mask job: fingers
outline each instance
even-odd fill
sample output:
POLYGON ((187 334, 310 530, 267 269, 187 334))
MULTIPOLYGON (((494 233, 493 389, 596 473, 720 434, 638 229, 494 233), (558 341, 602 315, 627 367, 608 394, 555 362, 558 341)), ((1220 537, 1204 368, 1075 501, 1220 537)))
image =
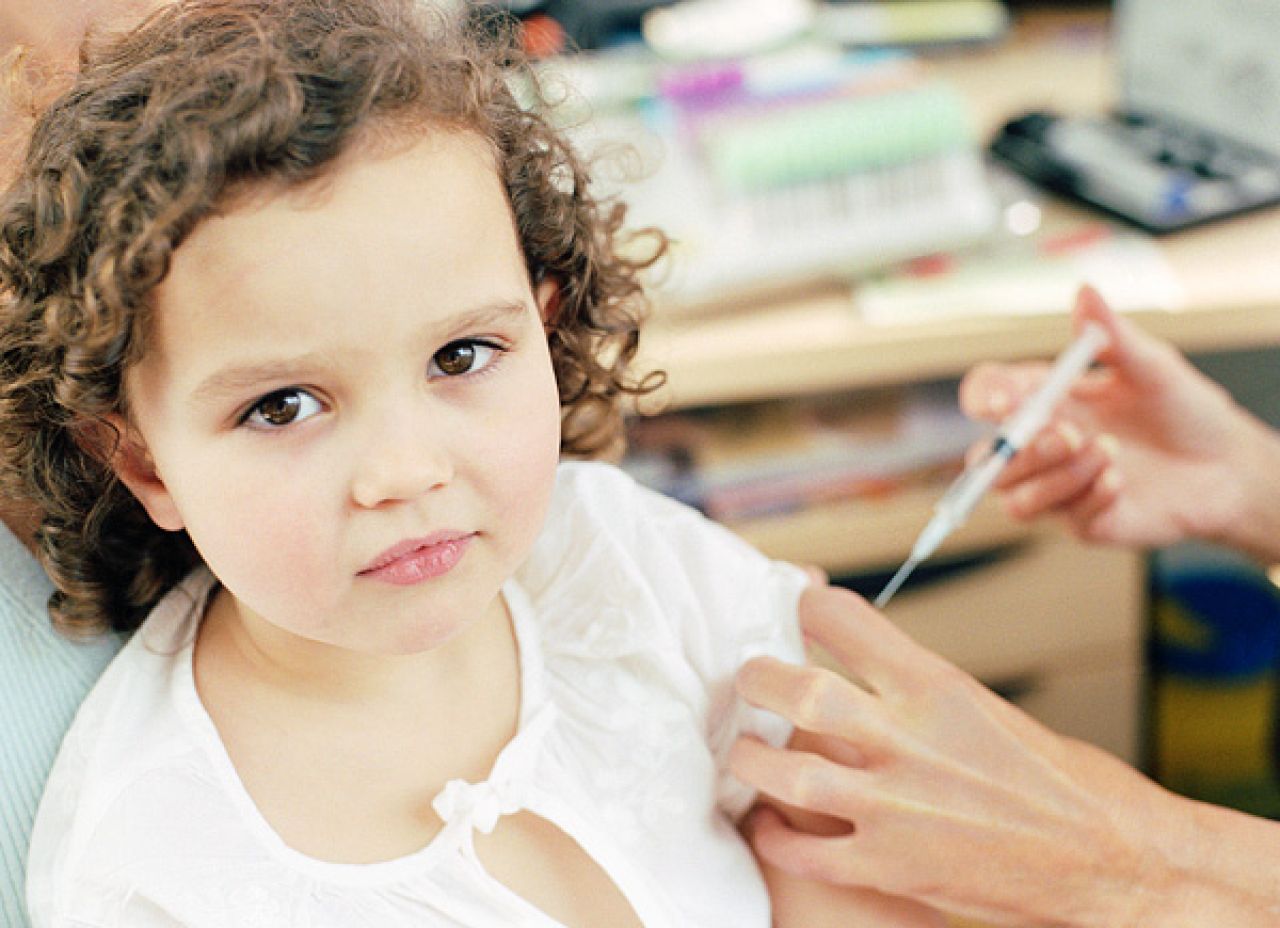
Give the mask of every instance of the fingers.
MULTIPOLYGON (((1106 434, 1088 438, 1072 421, 1060 418, 1050 424, 1013 458, 995 483, 995 489, 1004 492, 1005 505, 1010 514, 1021 519, 1031 519, 1053 511, 1063 513, 1081 530, 1095 516, 1116 500, 1121 486, 1121 475, 1115 464, 1120 445, 1113 436, 1106 434)), ((989 442, 979 442, 972 447, 968 455, 969 463, 989 452, 989 442)))
POLYGON ((1079 331, 1090 321, 1101 326, 1108 336, 1108 343, 1099 354, 1098 359, 1100 363, 1119 372, 1121 376, 1133 382, 1144 383, 1158 380, 1167 349, 1164 343, 1147 334, 1131 320, 1123 317, 1112 310, 1092 286, 1083 286, 1078 293, 1072 314, 1074 328, 1079 331))
MULTIPOLYGON (((1030 519, 1052 511, 1063 510, 1089 495, 1102 476, 1112 468, 1112 459, 1105 446, 1096 442, 1092 442, 1054 465, 1048 466, 1015 484, 1010 483, 1004 499, 1007 511, 1016 518, 1030 519)), ((1115 487, 1109 483, 1106 489, 1114 495, 1115 487)))
POLYGON ((780 869, 802 878, 840 885, 849 885, 854 882, 857 857, 847 836, 817 836, 791 828, 778 811, 763 804, 753 811, 747 825, 747 836, 756 852, 767 861, 780 869))
MULTIPOLYGON (((1107 335, 1107 343, 1099 353, 1098 360, 1103 369, 1086 374, 1073 386, 1072 395, 1081 399, 1099 395, 1112 388, 1115 373, 1131 381, 1157 378, 1166 346, 1145 333, 1134 323, 1112 311, 1094 288, 1085 285, 1078 293, 1072 312, 1073 328, 1078 332, 1091 322, 1100 326, 1107 335)), ((959 390, 960 405, 965 414, 980 421, 999 422, 1008 416, 1043 380, 1050 366, 1047 362, 999 363, 988 362, 975 366, 962 379, 959 390)))
POLYGON ((1094 287, 1085 284, 1079 290, 1071 313, 1074 331, 1081 332, 1090 321, 1101 327, 1108 336, 1107 343, 1099 353, 1099 360, 1111 366, 1123 368, 1132 364, 1140 343, 1139 330, 1131 322, 1124 320, 1109 307, 1094 287))
POLYGON ((810 584, 817 586, 826 586, 829 582, 829 576, 823 568, 813 564, 799 565, 808 577, 810 584))
MULTIPOLYGON (((1024 449, 1014 456, 996 482, 995 487, 1002 490, 1018 485, 1029 478, 1068 463, 1085 446, 1085 436, 1074 423, 1064 420, 1058 420, 1045 427, 1024 449)), ((976 444, 969 454, 969 464, 990 451, 990 441, 976 444)))
POLYGON ((787 744, 788 749, 818 754, 848 767, 862 767, 868 765, 869 759, 867 751, 853 742, 841 737, 822 735, 796 727, 787 744))
POLYGON ((818 644, 855 677, 866 682, 876 693, 895 688, 898 679, 915 673, 933 657, 862 598, 849 591, 835 587, 806 589, 799 603, 799 621, 806 638, 818 644))
POLYGON ((883 736, 873 696, 833 670, 815 666, 798 666, 767 657, 750 660, 739 672, 736 682, 738 692, 749 703, 782 716, 804 731, 823 736, 830 736, 856 743, 863 754, 874 751, 883 736))
POLYGON ((1087 541, 1101 540, 1104 533, 1100 531, 1099 518, 1117 502, 1124 488, 1124 479, 1119 469, 1114 466, 1108 466, 1083 496, 1072 503, 1064 512, 1067 521, 1079 537, 1087 541))
POLYGON ((864 806, 859 797, 866 788, 867 772, 857 768, 852 768, 815 754, 773 747, 755 738, 742 737, 733 745, 729 757, 729 766, 734 776, 783 804, 855 823, 864 806))
POLYGON ((1006 418, 1043 380, 1049 369, 1049 365, 1041 362, 1028 362, 1013 364, 987 362, 975 366, 963 378, 959 387, 959 404, 964 414, 976 420, 997 423, 1006 418))
MULTIPOLYGON (((1085 285, 1078 293, 1072 312, 1073 326, 1078 333, 1090 322, 1099 325, 1107 335, 1107 343, 1098 354, 1098 361, 1103 369, 1086 375, 1073 387, 1072 396, 1081 399, 1097 396, 1111 389, 1116 375, 1133 383, 1158 383, 1167 364, 1169 352, 1167 345, 1146 333, 1131 320, 1118 315, 1109 307, 1094 288, 1085 285)), ((965 414, 980 421, 1000 422, 1043 381, 1049 365, 1040 361, 1017 364, 983 363, 971 369, 962 380, 959 391, 960 405, 965 414)))

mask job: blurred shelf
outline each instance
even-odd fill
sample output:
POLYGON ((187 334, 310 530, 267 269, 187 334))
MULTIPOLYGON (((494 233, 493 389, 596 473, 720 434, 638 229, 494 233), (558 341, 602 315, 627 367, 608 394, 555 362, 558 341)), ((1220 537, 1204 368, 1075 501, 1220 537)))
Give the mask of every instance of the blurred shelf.
MULTIPOLYGON (((832 575, 894 569, 906 558, 917 535, 924 527, 946 486, 923 486, 906 488, 881 497, 835 502, 793 513, 727 523, 728 527, 774 558, 819 566, 832 575)), ((994 498, 983 499, 967 522, 945 542, 933 560, 938 561, 975 554, 1029 539, 1048 530, 1044 526, 1029 527, 1008 517, 994 498)))
MULTIPOLYGON (((667 371, 668 385, 656 399, 674 408, 795 396, 958 376, 980 361, 1010 361, 1055 355, 1070 338, 1068 316, 969 317, 908 326, 867 325, 857 317, 848 292, 839 290, 771 304, 768 308, 697 319, 669 319, 658 312, 644 333, 640 365, 667 371)), ((1233 253, 1229 260, 1216 259, 1215 294, 1195 295, 1197 282, 1205 282, 1212 271, 1205 269, 1187 280, 1191 308, 1181 311, 1132 312, 1139 325, 1189 352, 1280 346, 1280 274, 1254 267, 1235 274, 1240 255, 1233 253)), ((1267 262, 1280 255, 1280 219, 1267 214, 1265 231, 1276 240, 1267 262)), ((1194 242, 1178 242, 1178 251, 1194 252, 1194 242)), ((1223 242, 1220 251, 1230 253, 1229 242, 1223 242)))
MULTIPOLYGON (((859 317, 850 286, 830 283, 787 294, 762 291, 753 297, 693 312, 658 305, 642 339, 641 365, 667 370, 670 385, 660 399, 674 408, 790 396, 959 376, 978 361, 1049 357, 1068 340, 1067 306, 1058 315, 951 317, 914 325, 871 325, 859 317)), ((1130 314, 1145 328, 1191 353, 1280 345, 1280 275, 1275 272, 1275 256, 1280 253, 1280 210, 1270 209, 1187 231, 1157 240, 1185 296, 1185 310, 1139 310, 1130 314)), ((1010 116, 1040 107, 1066 112, 1101 112, 1112 104, 1116 82, 1103 9, 1020 11, 1010 40, 992 47, 926 58, 925 66, 956 85, 972 101, 980 132, 987 138, 1010 116)), ((1046 198, 1045 213, 1067 218, 1091 215, 1062 201, 1046 198)))

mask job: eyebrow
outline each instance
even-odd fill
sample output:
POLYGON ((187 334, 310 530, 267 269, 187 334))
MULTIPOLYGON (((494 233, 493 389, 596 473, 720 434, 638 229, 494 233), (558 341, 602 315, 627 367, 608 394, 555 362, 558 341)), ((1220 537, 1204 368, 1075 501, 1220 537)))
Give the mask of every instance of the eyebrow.
MULTIPOLYGON (((210 375, 192 391, 192 398, 198 402, 207 403, 238 395, 267 382, 286 382, 300 379, 320 365, 324 356, 315 352, 291 358, 274 359, 223 368, 210 375)), ((511 322, 528 312, 528 304, 518 298, 492 302, 457 314, 432 327, 433 333, 443 332, 448 334, 433 334, 431 338, 445 344, 469 331, 511 322)))

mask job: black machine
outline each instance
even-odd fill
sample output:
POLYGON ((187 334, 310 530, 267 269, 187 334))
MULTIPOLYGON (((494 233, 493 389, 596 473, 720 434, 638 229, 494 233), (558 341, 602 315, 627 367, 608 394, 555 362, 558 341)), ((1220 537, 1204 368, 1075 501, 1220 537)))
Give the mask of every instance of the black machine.
POLYGON ((1113 115, 1083 116, 1036 112, 1007 122, 991 145, 992 155, 1040 184, 1116 214, 1152 232, 1169 232, 1280 201, 1280 59, 1273 52, 1280 37, 1280 0, 1225 2, 1218 0, 1117 0, 1114 38, 1120 70, 1120 103, 1113 115))

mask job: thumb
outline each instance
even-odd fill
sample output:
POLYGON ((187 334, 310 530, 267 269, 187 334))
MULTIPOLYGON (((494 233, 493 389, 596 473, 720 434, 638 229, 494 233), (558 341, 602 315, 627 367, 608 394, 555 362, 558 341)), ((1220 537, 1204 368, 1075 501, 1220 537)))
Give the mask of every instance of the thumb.
POLYGON ((1112 374, 1134 381, 1143 381, 1155 375, 1160 344, 1130 320, 1116 313, 1093 286, 1083 285, 1078 292, 1072 313, 1073 330, 1078 334, 1091 322, 1101 327, 1107 336, 1107 343, 1099 353, 1098 361, 1111 370, 1112 374))

